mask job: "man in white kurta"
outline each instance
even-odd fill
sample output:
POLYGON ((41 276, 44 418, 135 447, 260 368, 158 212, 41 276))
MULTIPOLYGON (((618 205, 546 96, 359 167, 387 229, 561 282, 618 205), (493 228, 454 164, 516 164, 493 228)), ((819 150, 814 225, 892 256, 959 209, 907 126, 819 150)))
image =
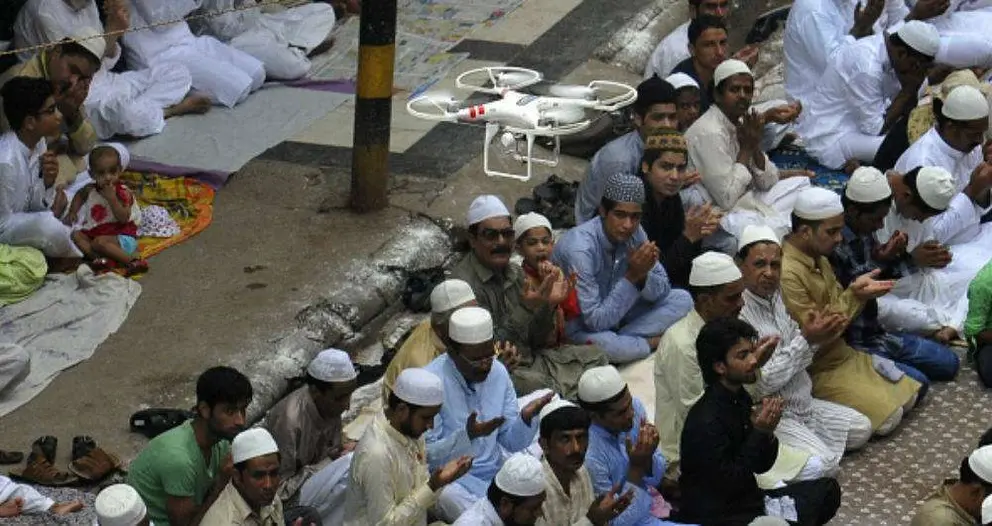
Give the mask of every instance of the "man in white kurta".
POLYGON ((232 107, 246 99, 248 95, 261 87, 265 79, 265 67, 259 60, 212 37, 193 35, 187 22, 182 20, 202 5, 202 0, 130 0, 130 19, 132 27, 137 28, 174 20, 180 21, 124 34, 123 38, 128 66, 135 69, 150 68, 159 63, 174 62, 181 64, 189 70, 194 88, 208 95, 215 104, 232 107))
POLYGON ((803 331, 787 312, 779 288, 781 248, 777 234, 766 226, 750 226, 744 231, 737 260, 742 272, 745 286, 744 303, 740 318, 755 327, 761 337, 778 336, 780 341, 767 363, 761 367, 757 382, 747 388, 755 400, 774 395, 782 396, 784 402, 782 419, 774 434, 784 443, 811 454, 807 469, 812 472, 818 470, 823 476, 835 476, 844 451, 861 448, 872 436, 871 420, 855 410, 832 402, 814 399, 812 395, 812 379, 806 371, 820 347, 809 340, 831 336, 840 322, 824 317, 815 330, 803 331))
POLYGON ((754 80, 751 71, 743 62, 731 59, 718 66, 714 74, 714 105, 686 131, 691 164, 700 172, 703 186, 715 205, 728 212, 721 221, 722 228, 736 238, 747 224, 768 223, 783 234, 789 229, 789 220, 797 191, 810 185, 808 178, 799 176, 781 180, 777 167, 761 149, 762 124, 756 114, 748 113, 753 95, 754 80))
POLYGON ((474 505, 465 511, 452 526, 503 526, 508 523, 517 526, 533 526, 541 515, 542 505, 546 497, 546 489, 541 462, 535 457, 522 453, 518 453, 508 458, 495 476, 487 495, 476 501, 474 505))
MULTIPOLYGON (((100 70, 94 75, 85 104, 87 114, 99 138, 106 139, 116 135, 142 137, 159 133, 165 128, 165 118, 209 109, 209 99, 203 96, 189 93, 192 83, 190 72, 178 62, 156 62, 148 68, 120 73, 111 72, 121 58, 120 35, 107 36, 107 46, 100 70)), ((59 41, 70 36, 80 27, 100 28, 108 32, 127 30, 129 23, 127 5, 124 0, 108 1, 106 7, 108 22, 103 26, 95 0, 30 0, 21 8, 14 27, 15 45, 20 48, 59 41)), ((20 54, 21 61, 30 59, 30 54, 20 54)))
POLYGON ((256 58, 264 64, 267 77, 271 79, 291 80, 303 77, 309 72, 311 65, 308 55, 329 38, 335 23, 334 9, 328 4, 317 2, 302 5, 270 13, 263 12, 261 7, 249 8, 259 4, 259 0, 203 0, 203 10, 208 12, 225 11, 237 8, 245 10, 231 12, 197 21, 194 25, 200 34, 210 35, 256 58))
MULTIPOLYGON (((645 67, 644 75, 645 79, 655 75, 662 79, 670 75, 676 66, 681 62, 690 57, 688 33, 689 26, 693 19, 702 15, 714 16, 722 20, 726 23, 730 15, 733 2, 729 0, 688 0, 690 15, 690 19, 673 30, 657 44, 645 67)), ((749 61, 757 61, 756 48, 749 46, 737 54, 747 56, 749 61)))

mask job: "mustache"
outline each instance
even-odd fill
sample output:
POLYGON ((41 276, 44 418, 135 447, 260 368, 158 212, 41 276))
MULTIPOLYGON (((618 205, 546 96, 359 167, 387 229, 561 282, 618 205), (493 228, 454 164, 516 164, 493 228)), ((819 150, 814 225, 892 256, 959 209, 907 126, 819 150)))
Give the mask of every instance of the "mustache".
POLYGON ((507 255, 511 254, 511 247, 508 245, 499 245, 491 250, 491 254, 496 255, 507 255))
POLYGON ((575 454, 573 455, 569 455, 567 458, 568 460, 573 462, 580 463, 584 462, 585 455, 583 454, 575 454))

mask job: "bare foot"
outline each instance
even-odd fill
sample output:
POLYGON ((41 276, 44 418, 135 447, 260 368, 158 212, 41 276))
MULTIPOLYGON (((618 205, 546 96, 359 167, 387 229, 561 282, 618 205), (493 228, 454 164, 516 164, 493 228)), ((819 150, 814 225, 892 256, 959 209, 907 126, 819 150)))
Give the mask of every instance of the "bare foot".
POLYGON ((647 339, 647 342, 652 352, 656 350, 662 338, 661 334, 658 336, 652 337, 647 339))
POLYGON ((212 102, 208 96, 196 93, 191 93, 179 103, 165 110, 165 117, 168 118, 188 114, 206 114, 212 107, 212 102))
POLYGON ((54 504, 49 510, 52 513, 56 515, 65 515, 77 512, 83 509, 84 505, 82 501, 74 500, 75 501, 63 502, 54 504))
POLYGON ((855 170, 861 166, 861 163, 856 159, 851 159, 846 162, 842 168, 842 169, 848 176, 852 175, 855 170))
POLYGON ((0 504, 0 517, 15 517, 21 515, 23 508, 23 498, 17 497, 0 504))
POLYGON ((320 44, 311 51, 307 56, 311 58, 321 54, 329 50, 333 45, 334 41, 334 37, 330 37, 320 44))

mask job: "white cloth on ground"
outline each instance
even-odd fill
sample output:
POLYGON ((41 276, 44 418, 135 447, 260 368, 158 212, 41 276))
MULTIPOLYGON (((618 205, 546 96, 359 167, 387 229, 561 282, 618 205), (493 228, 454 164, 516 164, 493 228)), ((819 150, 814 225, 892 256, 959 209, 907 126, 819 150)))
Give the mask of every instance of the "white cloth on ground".
POLYGON ((30 370, 30 356, 24 348, 17 344, 11 343, 0 342, 0 399, 8 387, 12 387, 25 378, 30 370))
POLYGON ((17 483, 13 481, 5 475, 0 475, 0 504, 16 498, 21 498, 24 500, 22 510, 23 513, 29 515, 41 514, 47 512, 55 503, 53 500, 40 494, 32 487, 26 484, 17 483))
POLYGON ((677 65, 690 56, 689 50, 688 29, 690 22, 689 20, 675 29, 660 41, 652 53, 646 65, 643 77, 647 79, 654 74, 663 79, 668 76, 677 65))

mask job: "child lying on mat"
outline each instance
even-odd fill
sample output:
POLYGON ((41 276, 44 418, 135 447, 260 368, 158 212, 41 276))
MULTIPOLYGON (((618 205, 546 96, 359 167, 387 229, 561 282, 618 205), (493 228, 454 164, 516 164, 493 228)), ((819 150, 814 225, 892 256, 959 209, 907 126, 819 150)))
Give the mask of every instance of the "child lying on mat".
POLYGON ((141 218, 141 211, 132 193, 119 179, 123 171, 121 144, 98 145, 89 155, 90 174, 94 181, 80 189, 74 196, 64 223, 74 227, 72 238, 94 271, 113 269, 119 266, 124 268, 127 276, 148 271, 148 263, 138 255, 137 228, 141 218))

